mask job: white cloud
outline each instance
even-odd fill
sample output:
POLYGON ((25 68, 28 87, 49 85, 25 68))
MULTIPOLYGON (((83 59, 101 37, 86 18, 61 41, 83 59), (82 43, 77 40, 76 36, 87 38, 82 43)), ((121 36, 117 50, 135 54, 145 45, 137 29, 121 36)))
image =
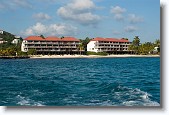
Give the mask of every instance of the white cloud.
POLYGON ((113 7, 112 5, 111 10, 110 12, 114 14, 121 14, 127 11, 126 10, 125 8, 122 8, 118 6, 113 7))
POLYGON ((136 23, 143 22, 143 18, 135 15, 136 14, 129 14, 129 19, 130 23, 136 23))
POLYGON ((138 30, 138 28, 134 26, 128 26, 123 29, 127 32, 133 32, 138 30))
POLYGON ((31 8, 33 6, 26 0, 12 0, 12 1, 14 5, 24 7, 31 8))
POLYGON ((81 23, 79 24, 88 25, 96 25, 99 21, 101 18, 101 17, 97 15, 92 13, 92 9, 93 11, 96 7, 94 3, 90 0, 73 0, 73 2, 72 3, 68 3, 68 4, 62 7, 61 7, 57 10, 57 14, 62 18, 67 20, 71 20, 77 22, 81 23))
POLYGON ((94 8, 95 8, 95 7, 94 3, 90 0, 74 0, 73 3, 68 4, 67 7, 71 8, 74 12, 76 11, 81 13, 84 12, 85 12, 94 8))
POLYGON ((121 14, 115 14, 114 16, 114 20, 115 19, 119 21, 124 20, 124 16, 121 14))
POLYGON ((46 35, 46 30, 47 30, 46 26, 40 23, 35 23, 37 24, 33 26, 28 28, 28 30, 27 28, 25 32, 22 32, 26 35, 32 35, 37 34, 41 34, 45 33, 46 35))
POLYGON ((71 25, 61 24, 51 24, 49 27, 49 33, 52 35, 60 35, 58 36, 65 35, 75 35, 76 34, 77 28, 71 25))
POLYGON ((38 20, 48 20, 52 18, 47 14, 40 12, 42 13, 34 14, 33 17, 34 18, 38 20))
POLYGON ((114 14, 114 19, 118 21, 120 21, 124 20, 124 18, 123 13, 127 11, 126 10, 125 8, 122 8, 118 6, 113 7, 112 5, 110 12, 113 14, 114 14))
POLYGON ((55 24, 45 25, 41 23, 37 22, 39 23, 37 23, 34 25, 28 28, 24 31, 20 32, 25 36, 36 35, 40 35, 55 36, 62 36, 71 35, 75 35, 77 30, 77 28, 71 25, 63 24, 55 24))
POLYGON ((16 9, 21 7, 24 8, 32 8, 33 7, 31 3, 29 2, 27 1, 29 0, 1 0, 0 7, 0 9, 16 9))

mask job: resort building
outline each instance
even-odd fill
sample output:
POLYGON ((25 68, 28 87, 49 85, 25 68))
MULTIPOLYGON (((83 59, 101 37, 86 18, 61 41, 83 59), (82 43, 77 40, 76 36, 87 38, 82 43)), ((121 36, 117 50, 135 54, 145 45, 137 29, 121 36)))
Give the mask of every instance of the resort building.
POLYGON ((17 44, 21 41, 19 39, 15 39, 10 43, 15 44, 17 44))
POLYGON ((2 30, 0 30, 0 34, 3 34, 5 32, 2 30))
POLYGON ((128 54, 133 52, 131 51, 129 51, 129 45, 132 43, 130 42, 126 39, 121 38, 123 39, 107 38, 102 38, 98 37, 93 39, 87 44, 87 51, 96 52, 106 52, 110 54, 128 54))
POLYGON ((2 39, 4 38, 0 38, 0 44, 6 43, 8 42, 2 39))
POLYGON ((83 54, 84 51, 81 51, 79 47, 80 43, 80 40, 77 39, 73 37, 64 37, 60 38, 56 37, 49 37, 45 38, 40 36, 30 36, 26 38, 25 38, 22 43, 21 48, 21 49, 23 52, 27 52, 31 49, 35 49, 37 53, 38 54, 49 55, 47 54, 52 55, 56 54, 55 55, 72 54, 83 54))

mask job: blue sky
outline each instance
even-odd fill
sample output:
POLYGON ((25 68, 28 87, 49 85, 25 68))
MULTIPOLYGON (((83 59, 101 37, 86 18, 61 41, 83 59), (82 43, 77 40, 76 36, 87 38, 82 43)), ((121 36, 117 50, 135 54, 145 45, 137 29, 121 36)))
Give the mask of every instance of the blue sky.
POLYGON ((1 0, 0 9, 0 29, 10 32, 16 35, 20 35, 22 38, 32 35, 40 35, 42 34, 46 36, 72 36, 81 39, 88 37, 92 38, 95 37, 129 38, 131 42, 135 36, 139 36, 142 42, 154 42, 155 40, 160 38, 160 0, 1 0))

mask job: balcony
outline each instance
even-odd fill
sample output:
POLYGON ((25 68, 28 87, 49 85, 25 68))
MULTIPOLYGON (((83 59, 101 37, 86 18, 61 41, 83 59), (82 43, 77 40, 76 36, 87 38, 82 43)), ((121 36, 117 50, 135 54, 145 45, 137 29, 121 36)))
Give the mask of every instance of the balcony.
POLYGON ((96 46, 93 48, 120 48, 120 46, 96 46))

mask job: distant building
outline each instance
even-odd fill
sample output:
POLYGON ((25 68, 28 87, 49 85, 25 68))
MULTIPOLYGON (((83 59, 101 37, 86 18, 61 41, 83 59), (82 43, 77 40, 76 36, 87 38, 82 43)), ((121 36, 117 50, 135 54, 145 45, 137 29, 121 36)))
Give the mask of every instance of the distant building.
POLYGON ((153 53, 158 53, 159 51, 159 47, 154 47, 153 53))
POLYGON ((2 30, 0 30, 0 34, 3 34, 5 32, 2 30))
POLYGON ((22 38, 19 36, 13 36, 17 39, 22 38))
POLYGON ((22 51, 25 52, 29 51, 31 49, 35 49, 38 55, 39 54, 46 54, 44 55, 51 54, 59 54, 57 55, 64 54, 79 54, 83 52, 84 51, 80 51, 79 44, 80 44, 80 40, 77 39, 73 37, 64 37, 60 38, 56 37, 50 37, 44 38, 40 36, 30 36, 26 38, 25 38, 22 43, 21 48, 22 51))
POLYGON ((18 44, 20 41, 20 39, 16 38, 10 43, 14 44, 18 44))
POLYGON ((131 53, 131 51, 129 51, 129 45, 132 43, 125 39, 106 38, 102 38, 98 37, 93 39, 87 44, 87 51, 96 52, 106 52, 110 54, 115 54, 113 53, 118 54, 116 53, 120 54, 131 53))
POLYGON ((6 43, 9 42, 2 39, 4 38, 0 38, 0 44, 6 43))
POLYGON ((158 51, 158 48, 160 47, 154 47, 154 51, 158 51))

